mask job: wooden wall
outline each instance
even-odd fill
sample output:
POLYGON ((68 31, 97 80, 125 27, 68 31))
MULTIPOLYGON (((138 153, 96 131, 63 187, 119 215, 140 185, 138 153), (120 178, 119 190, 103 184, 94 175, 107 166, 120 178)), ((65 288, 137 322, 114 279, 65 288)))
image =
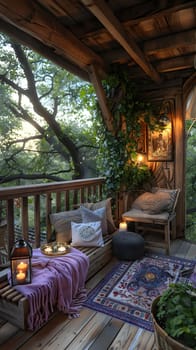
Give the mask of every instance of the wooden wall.
POLYGON ((187 100, 189 94, 196 84, 196 72, 191 77, 175 87, 174 85, 170 90, 166 89, 162 90, 160 86, 159 94, 156 92, 153 97, 153 91, 150 92, 152 102, 162 101, 169 102, 170 106, 170 114, 173 126, 173 135, 174 157, 172 162, 148 162, 149 167, 152 169, 157 185, 161 187, 176 188, 180 188, 181 190, 177 207, 177 236, 180 237, 184 236, 185 230, 186 213, 185 202, 185 168, 186 146, 185 121, 186 117, 185 113, 187 100))

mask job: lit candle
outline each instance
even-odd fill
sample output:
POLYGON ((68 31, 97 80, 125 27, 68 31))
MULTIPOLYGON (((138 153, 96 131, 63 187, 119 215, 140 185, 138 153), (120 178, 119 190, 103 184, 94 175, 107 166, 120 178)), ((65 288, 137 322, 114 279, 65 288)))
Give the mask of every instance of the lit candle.
POLYGON ((48 253, 52 252, 52 248, 48 246, 43 250, 48 253))
POLYGON ((127 229, 127 223, 125 222, 121 222, 119 226, 119 230, 122 231, 126 231, 127 229))
POLYGON ((26 273, 25 273, 21 271, 19 271, 16 275, 16 279, 19 281, 21 281, 25 279, 26 277, 26 273))
POLYGON ((28 264, 23 262, 20 262, 17 266, 17 270, 20 270, 18 271, 23 272, 27 271, 28 267, 28 264))
POLYGON ((58 251, 61 252, 65 252, 66 248, 64 246, 60 246, 59 248, 58 246, 58 251))

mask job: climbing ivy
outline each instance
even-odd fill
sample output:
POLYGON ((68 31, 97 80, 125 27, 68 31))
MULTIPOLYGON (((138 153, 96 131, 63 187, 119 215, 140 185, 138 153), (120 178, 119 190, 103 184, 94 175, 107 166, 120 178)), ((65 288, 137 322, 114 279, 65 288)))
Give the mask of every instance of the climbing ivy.
POLYGON ((97 125, 97 131, 100 141, 100 145, 98 157, 98 164, 101 175, 106 176, 106 185, 109 193, 121 190, 135 190, 141 188, 145 182, 149 181, 151 177, 151 173, 149 169, 146 165, 138 165, 137 160, 137 144, 141 129, 141 122, 145 122, 152 130, 157 123, 157 119, 151 104, 144 101, 139 93, 136 84, 130 80, 128 73, 124 70, 117 70, 113 71, 102 83, 107 97, 108 105, 113 118, 113 128, 114 132, 109 131, 104 123, 100 122, 101 114, 99 106, 97 105, 96 121, 100 120, 97 125))

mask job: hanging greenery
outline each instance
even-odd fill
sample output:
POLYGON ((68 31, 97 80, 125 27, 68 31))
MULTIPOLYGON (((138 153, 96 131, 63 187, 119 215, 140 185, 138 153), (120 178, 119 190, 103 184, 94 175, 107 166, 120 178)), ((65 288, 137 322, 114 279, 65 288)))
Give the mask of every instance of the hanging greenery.
MULTIPOLYGON (((153 113, 151 104, 143 101, 141 97, 139 97, 137 86, 130 80, 127 71, 117 69, 102 82, 107 97, 108 105, 113 117, 113 133, 108 131, 104 123, 100 123, 97 129, 100 140, 100 146, 99 161, 98 163, 101 175, 106 176, 106 181, 107 191, 110 193, 121 190, 130 190, 141 189, 144 183, 150 180, 152 174, 146 165, 139 165, 137 162, 137 145, 141 130, 141 122, 145 122, 151 129, 157 122, 156 117, 152 117, 153 113)), ((96 118, 99 114, 101 118, 101 113, 98 105, 96 118)))

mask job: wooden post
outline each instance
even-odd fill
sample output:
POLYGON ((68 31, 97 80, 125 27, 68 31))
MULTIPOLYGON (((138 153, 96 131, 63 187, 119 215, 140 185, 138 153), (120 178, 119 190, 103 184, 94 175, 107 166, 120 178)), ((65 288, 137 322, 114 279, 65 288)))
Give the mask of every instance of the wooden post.
POLYGON ((175 135, 175 187, 181 189, 180 198, 176 210, 176 214, 177 236, 184 236, 185 228, 185 125, 183 113, 182 99, 182 95, 178 94, 175 99, 176 105, 176 114, 174 122, 175 123, 174 127, 175 135))

